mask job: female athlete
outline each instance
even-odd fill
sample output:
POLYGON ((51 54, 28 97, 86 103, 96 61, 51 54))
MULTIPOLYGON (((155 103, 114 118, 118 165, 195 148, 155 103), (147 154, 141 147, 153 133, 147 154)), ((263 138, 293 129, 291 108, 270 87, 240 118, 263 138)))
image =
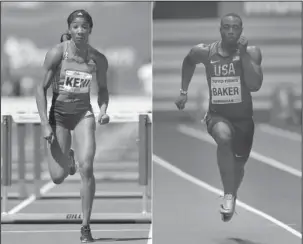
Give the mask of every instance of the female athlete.
POLYGON ((93 170, 93 164, 95 153, 96 144, 95 139, 95 119, 90 100, 90 88, 92 81, 92 74, 96 72, 96 79, 98 86, 98 104, 100 109, 98 117, 99 124, 107 124, 109 121, 109 117, 106 113, 108 105, 109 99, 106 76, 108 68, 108 62, 106 57, 88 44, 89 36, 92 33, 93 23, 91 16, 84 10, 76 10, 70 14, 67 20, 68 26, 68 34, 71 39, 66 41, 66 36, 61 36, 61 43, 52 48, 46 55, 44 63, 44 68, 45 72, 43 81, 37 85, 36 100, 41 121, 44 138, 49 142, 52 159, 48 163, 51 178, 55 184, 61 184, 67 176, 75 173, 76 169, 73 150, 71 148, 71 131, 74 131, 75 140, 77 148, 76 152, 78 160, 80 173, 82 181, 81 192, 82 208, 83 216, 80 239, 82 243, 86 243, 94 241, 91 234, 90 225, 90 220, 95 192, 95 180, 93 170), (52 85, 53 91, 53 97, 48 119, 47 112, 47 101, 46 97, 48 88, 52 85))

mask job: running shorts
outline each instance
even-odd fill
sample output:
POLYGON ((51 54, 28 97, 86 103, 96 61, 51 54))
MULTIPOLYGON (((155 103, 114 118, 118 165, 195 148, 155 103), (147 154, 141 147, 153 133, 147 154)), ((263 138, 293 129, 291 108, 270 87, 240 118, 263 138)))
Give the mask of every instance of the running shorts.
POLYGON ((236 160, 246 161, 249 157, 252 147, 253 143, 254 131, 255 127, 254 123, 253 118, 248 118, 238 119, 234 120, 229 118, 226 118, 216 113, 212 112, 208 112, 205 118, 208 133, 212 136, 212 129, 216 123, 220 122, 224 122, 231 128, 232 134, 232 140, 233 152, 236 160))
POLYGON ((50 110, 49 115, 49 122, 51 126, 60 126, 69 130, 74 130, 78 123, 85 118, 94 117, 94 114, 92 108, 72 114, 65 113, 61 111, 57 110, 52 107, 50 110))

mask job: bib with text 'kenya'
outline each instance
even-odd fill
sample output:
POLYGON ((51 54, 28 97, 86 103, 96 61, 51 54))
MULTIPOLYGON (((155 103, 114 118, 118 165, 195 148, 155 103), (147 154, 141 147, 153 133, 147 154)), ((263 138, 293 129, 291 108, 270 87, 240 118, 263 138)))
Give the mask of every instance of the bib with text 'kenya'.
POLYGON ((60 90, 63 91, 73 93, 88 93, 90 88, 90 85, 92 81, 92 74, 91 74, 84 72, 74 71, 66 70, 65 75, 65 79, 63 84, 61 85, 60 90))

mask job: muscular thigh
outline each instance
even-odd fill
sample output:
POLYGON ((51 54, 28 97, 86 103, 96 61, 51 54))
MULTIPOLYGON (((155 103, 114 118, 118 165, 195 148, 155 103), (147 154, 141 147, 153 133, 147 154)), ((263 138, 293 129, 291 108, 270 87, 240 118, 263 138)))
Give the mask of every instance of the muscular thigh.
POLYGON ((74 130, 75 141, 77 146, 77 152, 76 152, 79 163, 80 164, 84 163, 93 162, 93 161, 95 154, 96 147, 95 138, 95 131, 96 127, 95 118, 94 116, 89 116, 82 119, 81 119, 77 125, 74 130))
POLYGON ((221 138, 226 139, 231 138, 233 152, 237 160, 243 161, 247 160, 250 154, 253 142, 254 130, 254 124, 253 119, 241 120, 233 121, 216 114, 208 114, 206 118, 207 129, 209 133, 214 139, 218 143, 221 138))
POLYGON ((252 119, 247 119, 249 120, 243 120, 234 122, 233 124, 235 129, 234 150, 236 156, 240 156, 244 158, 248 158, 253 144, 254 130, 254 123, 252 119))
POLYGON ((66 166, 65 157, 67 156, 71 146, 71 135, 70 130, 58 125, 52 127, 55 137, 53 142, 50 146, 51 155, 55 162, 59 164, 61 167, 65 168, 66 166))
POLYGON ((206 118, 206 123, 208 132, 214 139, 217 143, 230 141, 231 143, 234 135, 234 129, 232 123, 227 119, 219 115, 215 114, 208 114, 206 118))

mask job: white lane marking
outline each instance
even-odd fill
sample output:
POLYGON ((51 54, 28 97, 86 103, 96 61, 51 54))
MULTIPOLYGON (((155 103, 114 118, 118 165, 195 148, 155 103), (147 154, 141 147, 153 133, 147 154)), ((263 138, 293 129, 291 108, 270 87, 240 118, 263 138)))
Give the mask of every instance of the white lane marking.
POLYGON ((150 230, 149 231, 147 244, 152 244, 152 225, 150 225, 150 230))
MULTIPOLYGON (((186 180, 213 193, 222 196, 224 192, 220 190, 186 173, 180 169, 174 166, 173 165, 157 156, 157 155, 153 154, 153 161, 159 165, 186 180)), ((289 226, 269 215, 263 212, 252 207, 241 201, 237 200, 237 205, 248 211, 257 215, 269 221, 285 230, 298 237, 302 239, 302 234, 289 226)))
MULTIPOLYGON (((34 202, 37 198, 38 197, 34 194, 33 194, 28 197, 28 198, 24 200, 9 211, 8 214, 15 214, 23 209, 34 202)), ((42 186, 40 190, 40 194, 43 195, 47 193, 49 191, 56 186, 52 181, 50 181, 42 186)), ((48 175, 48 172, 45 172, 41 175, 45 177, 48 175)))
MULTIPOLYGON (((2 230, 1 233, 5 233, 9 234, 14 233, 21 233, 19 234, 26 233, 61 233, 78 232, 79 232, 79 228, 78 230, 2 230)), ((95 232, 146 232, 150 230, 148 229, 123 229, 103 230, 96 230, 92 228, 92 231, 95 232)))
MULTIPOLYGON (((288 173, 301 178, 302 177, 302 173, 301 171, 289 166, 282 163, 272 158, 263 155, 252 150, 250 156, 252 158, 258 161, 259 162, 263 163, 288 173)), ((215 141, 213 140, 209 134, 200 130, 186 126, 187 125, 179 125, 177 129, 178 129, 178 131, 189 136, 202 140, 211 144, 216 145, 215 141)))
POLYGON ((301 142, 302 139, 301 134, 294 132, 289 131, 273 126, 266 124, 258 124, 257 127, 263 132, 276 136, 282 137, 286 139, 289 139, 294 141, 301 142))

